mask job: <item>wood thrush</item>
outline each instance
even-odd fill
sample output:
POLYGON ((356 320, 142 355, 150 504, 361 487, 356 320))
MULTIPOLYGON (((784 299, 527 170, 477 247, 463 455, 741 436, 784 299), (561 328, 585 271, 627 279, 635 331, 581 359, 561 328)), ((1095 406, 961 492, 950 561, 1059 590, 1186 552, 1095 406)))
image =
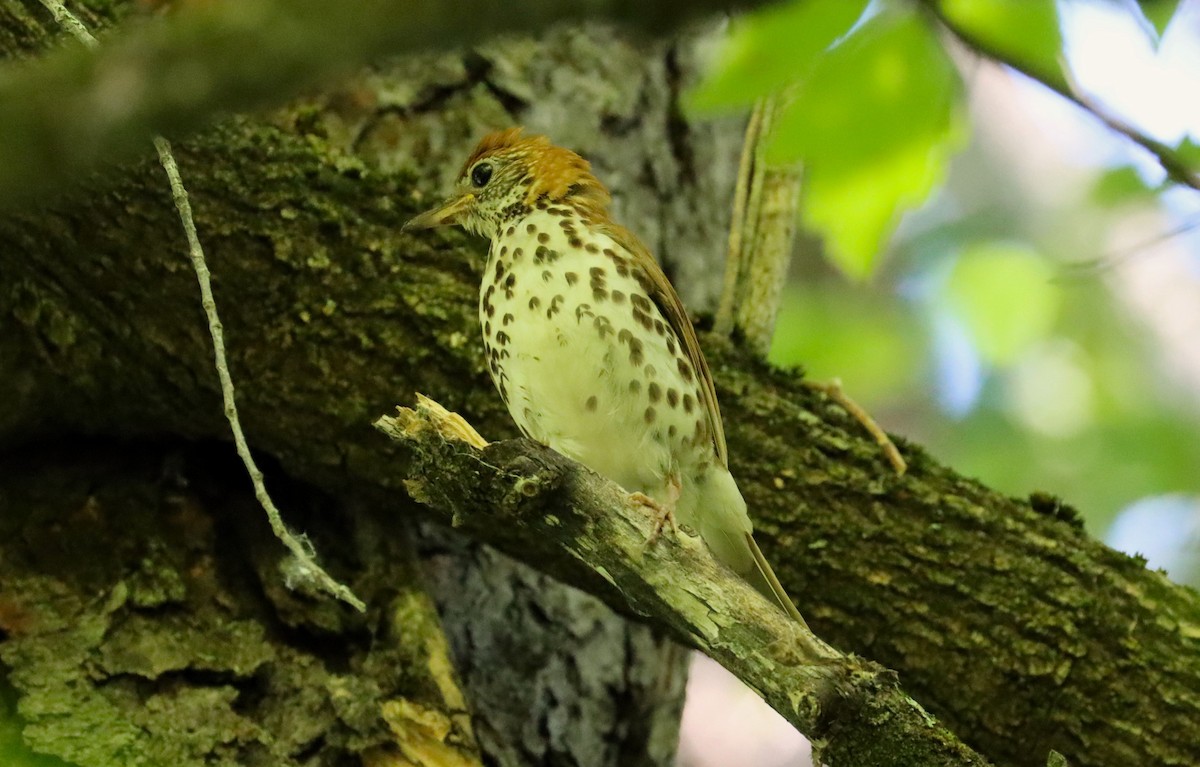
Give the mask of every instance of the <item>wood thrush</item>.
POLYGON ((800 617, 754 541, 745 502, 727 467, 726 442, 711 375, 682 302, 643 243, 608 217, 609 193, 580 155, 513 127, 484 137, 463 166, 451 198, 406 223, 405 230, 456 224, 491 241, 479 298, 479 312, 491 376, 521 432, 607 477, 665 516, 697 531, 716 556, 800 621, 800 617))

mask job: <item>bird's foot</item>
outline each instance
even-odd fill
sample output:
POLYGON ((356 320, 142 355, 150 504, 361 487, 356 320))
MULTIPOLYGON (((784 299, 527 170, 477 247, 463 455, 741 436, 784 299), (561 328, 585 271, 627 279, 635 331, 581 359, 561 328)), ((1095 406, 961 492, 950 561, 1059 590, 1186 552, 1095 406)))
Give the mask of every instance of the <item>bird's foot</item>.
POLYGON ((628 495, 631 502, 648 510, 655 519, 655 527, 648 539, 647 544, 653 544, 661 534, 664 528, 669 524, 673 534, 678 532, 673 508, 674 504, 666 505, 640 492, 635 492, 628 495))

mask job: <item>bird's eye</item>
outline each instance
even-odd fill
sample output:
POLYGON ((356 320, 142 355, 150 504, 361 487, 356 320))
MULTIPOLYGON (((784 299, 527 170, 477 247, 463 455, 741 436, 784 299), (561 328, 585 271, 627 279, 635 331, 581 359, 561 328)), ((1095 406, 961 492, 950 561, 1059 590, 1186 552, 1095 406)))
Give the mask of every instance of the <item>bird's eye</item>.
POLYGON ((471 179, 474 186, 479 187, 484 187, 491 179, 493 172, 491 164, 485 162, 479 164, 474 167, 471 173, 471 179))

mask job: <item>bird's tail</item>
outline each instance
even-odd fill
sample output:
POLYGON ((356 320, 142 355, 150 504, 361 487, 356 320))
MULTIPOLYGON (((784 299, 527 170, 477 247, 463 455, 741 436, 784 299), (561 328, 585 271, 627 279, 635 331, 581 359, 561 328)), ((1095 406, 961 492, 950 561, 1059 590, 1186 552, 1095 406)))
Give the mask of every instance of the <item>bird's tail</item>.
POLYGON ((763 594, 777 603, 783 611, 800 623, 806 625, 798 610, 787 594, 752 536, 752 528, 745 502, 732 477, 724 467, 713 466, 704 478, 702 492, 697 488, 686 485, 678 509, 695 509, 692 518, 680 513, 680 522, 695 526, 716 557, 744 578, 763 594), (688 493, 696 493, 696 497, 688 497, 688 493))
POLYGON ((791 617, 806 628, 808 625, 786 592, 755 541, 752 534, 748 532, 745 535, 746 542, 754 561, 754 568, 745 575, 746 579, 762 593, 777 602, 782 609, 791 617))

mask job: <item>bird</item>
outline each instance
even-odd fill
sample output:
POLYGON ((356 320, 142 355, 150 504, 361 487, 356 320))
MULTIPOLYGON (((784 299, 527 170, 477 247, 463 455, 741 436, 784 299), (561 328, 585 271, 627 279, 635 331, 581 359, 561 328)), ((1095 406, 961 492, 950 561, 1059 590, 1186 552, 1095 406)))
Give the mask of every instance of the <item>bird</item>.
POLYGON ((803 620, 756 543, 746 504, 728 467, 727 445, 711 373, 688 315, 674 288, 641 239, 609 217, 610 193, 580 154, 514 127, 483 136, 462 166, 450 197, 404 224, 406 232, 454 224, 491 241, 480 287, 478 309, 489 373, 521 433, 584 465, 622 487, 634 500, 660 513, 652 538, 668 523, 696 531, 717 558, 803 624, 803 620))

